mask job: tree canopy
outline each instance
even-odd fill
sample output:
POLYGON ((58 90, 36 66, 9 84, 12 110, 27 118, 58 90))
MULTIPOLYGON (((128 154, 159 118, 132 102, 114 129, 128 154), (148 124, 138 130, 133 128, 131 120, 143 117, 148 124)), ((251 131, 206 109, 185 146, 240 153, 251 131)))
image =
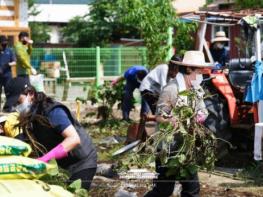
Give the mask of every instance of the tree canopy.
MULTIPOLYGON (((46 24, 38 22, 29 22, 29 26, 31 31, 31 37, 35 42, 36 44, 45 43, 48 41, 49 41, 50 37, 49 32, 51 31, 49 26, 46 24)), ((36 16, 41 12, 39 11, 38 11, 34 5, 35 4, 35 0, 29 0, 28 2, 29 16, 36 16)))
POLYGON ((138 30, 134 27, 126 23, 121 20, 122 16, 120 15, 118 3, 119 0, 97 0, 90 4, 90 12, 86 16, 82 17, 76 17, 72 19, 69 23, 63 30, 63 34, 66 41, 77 45, 83 47, 107 46, 112 42, 118 40, 123 37, 135 38, 139 37, 138 30))
POLYGON ((263 1, 261 0, 235 0, 235 2, 237 6, 238 7, 242 9, 243 8, 263 8, 263 1))
POLYGON ((171 4, 171 0, 96 0, 91 5, 90 13, 83 17, 77 17, 71 20, 69 24, 64 28, 63 33, 67 41, 75 43, 79 46, 83 46, 90 47, 99 45, 100 46, 106 46, 113 41, 119 40, 121 38, 130 38, 143 39, 144 43, 148 50, 148 64, 153 65, 164 60, 166 58, 168 51, 167 40, 168 42, 168 28, 175 25, 175 11, 171 4))
POLYGON ((174 9, 171 4, 171 0, 119 0, 119 6, 125 22, 137 27, 144 42, 147 49, 148 59, 148 63, 151 67, 165 60, 168 54, 169 48, 168 43, 168 28, 175 25, 176 14, 174 9))

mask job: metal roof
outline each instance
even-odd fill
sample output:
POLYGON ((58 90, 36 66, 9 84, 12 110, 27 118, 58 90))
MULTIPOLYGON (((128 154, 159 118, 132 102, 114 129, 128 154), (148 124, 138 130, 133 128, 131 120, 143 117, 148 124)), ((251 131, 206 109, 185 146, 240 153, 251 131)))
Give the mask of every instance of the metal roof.
POLYGON ((182 19, 186 21, 190 21, 201 22, 201 18, 203 15, 206 19, 206 23, 222 25, 223 27, 224 25, 227 26, 236 25, 240 20, 241 19, 246 16, 253 16, 258 15, 259 18, 262 24, 263 20, 263 9, 247 9, 245 10, 235 11, 229 10, 231 11, 220 11, 216 12, 206 11, 198 11, 187 14, 180 17, 182 19))

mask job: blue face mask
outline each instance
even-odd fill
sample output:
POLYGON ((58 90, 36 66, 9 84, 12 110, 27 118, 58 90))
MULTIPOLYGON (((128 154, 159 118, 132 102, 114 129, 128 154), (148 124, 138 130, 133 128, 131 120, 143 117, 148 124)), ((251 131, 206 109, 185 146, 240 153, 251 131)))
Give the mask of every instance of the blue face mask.
POLYGON ((16 111, 20 113, 25 113, 29 112, 32 105, 30 102, 28 97, 26 97, 25 101, 22 103, 16 106, 16 111))

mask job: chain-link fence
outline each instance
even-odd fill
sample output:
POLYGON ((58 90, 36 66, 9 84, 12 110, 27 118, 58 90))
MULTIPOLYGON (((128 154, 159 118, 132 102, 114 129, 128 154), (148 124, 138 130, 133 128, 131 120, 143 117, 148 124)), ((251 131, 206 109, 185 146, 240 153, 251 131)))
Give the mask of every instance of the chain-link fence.
MULTIPOLYGON (((122 74, 129 67, 133 65, 146 65, 146 48, 142 47, 132 47, 126 48, 122 47, 110 48, 102 48, 96 47, 98 48, 34 48, 32 53, 31 60, 32 66, 36 68, 39 72, 45 74, 45 77, 48 78, 57 77, 56 82, 57 86, 55 94, 58 99, 61 98, 66 78, 66 73, 60 71, 65 69, 65 59, 63 59, 63 52, 66 57, 66 62, 68 65, 68 73, 71 78, 83 78, 94 77, 98 76, 98 71, 97 66, 102 64, 103 68, 103 73, 100 73, 100 75, 105 76, 118 76, 122 74), (57 71, 56 69, 60 67, 57 71)), ((68 99, 76 99, 73 97, 83 93, 83 87, 80 79, 80 82, 75 84, 72 83, 68 95, 69 95, 68 99)))

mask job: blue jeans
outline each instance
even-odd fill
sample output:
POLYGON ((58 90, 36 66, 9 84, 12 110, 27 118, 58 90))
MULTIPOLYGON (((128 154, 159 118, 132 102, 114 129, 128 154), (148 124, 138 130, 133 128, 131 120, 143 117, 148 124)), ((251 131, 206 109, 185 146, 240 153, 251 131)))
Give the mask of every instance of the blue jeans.
MULTIPOLYGON (((131 110, 133 106, 133 102, 132 104, 133 98, 133 93, 136 88, 139 88, 136 85, 128 81, 127 81, 124 88, 124 95, 122 105, 122 111, 123 119, 129 120, 129 115, 131 110)), ((143 98, 141 100, 141 114, 150 112, 149 111, 149 108, 147 104, 143 98)))

